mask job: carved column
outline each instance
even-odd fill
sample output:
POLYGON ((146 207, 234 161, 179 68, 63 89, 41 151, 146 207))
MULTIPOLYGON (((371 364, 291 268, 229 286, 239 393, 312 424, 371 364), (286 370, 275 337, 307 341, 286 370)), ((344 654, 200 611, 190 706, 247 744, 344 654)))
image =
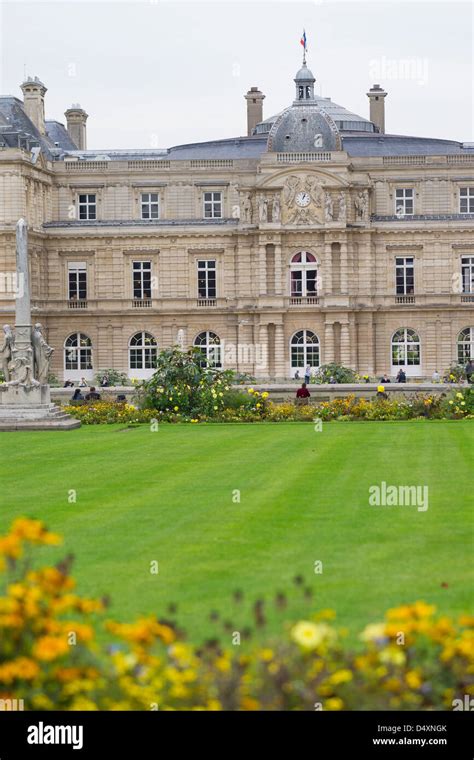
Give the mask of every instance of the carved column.
POLYGON ((332 248, 331 243, 324 243, 324 264, 322 286, 322 291, 324 295, 332 294, 332 248))
POLYGON ((321 363, 326 364, 334 362, 334 353, 335 349, 334 340, 334 324, 326 321, 325 328, 325 339, 324 352, 321 358, 321 363))
POLYGON ((269 373, 268 350, 268 325, 260 323, 258 331, 258 338, 259 344, 256 348, 255 354, 258 359, 258 366, 255 367, 255 375, 262 378, 267 378, 269 373))
POLYGON ((260 245, 259 248, 259 295, 267 295, 267 285, 266 262, 266 245, 260 245))
POLYGON ((274 244, 274 287, 275 295, 282 295, 283 291, 282 263, 282 252, 280 244, 274 244))
POLYGON ((275 323, 275 330, 274 345, 275 355, 274 360, 275 374, 275 378, 281 379, 286 378, 288 373, 287 371, 285 359, 285 348, 284 325, 280 323, 275 323))
POLYGON ((349 264, 348 259, 348 252, 347 243, 341 241, 340 246, 340 272, 341 290, 341 294, 348 294, 348 278, 349 274, 348 269, 349 264))
POLYGON ((340 351, 341 359, 341 364, 345 366, 351 366, 351 355, 350 336, 350 332, 349 323, 341 323, 341 347, 340 351))

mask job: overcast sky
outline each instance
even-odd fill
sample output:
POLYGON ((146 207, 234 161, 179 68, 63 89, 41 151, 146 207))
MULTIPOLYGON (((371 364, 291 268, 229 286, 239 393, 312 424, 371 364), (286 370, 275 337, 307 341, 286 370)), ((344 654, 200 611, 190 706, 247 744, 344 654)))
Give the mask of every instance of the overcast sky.
POLYGON ((46 117, 64 122, 64 110, 77 101, 88 113, 88 145, 89 149, 169 147, 178 144, 246 134, 245 92, 255 84, 265 93, 264 116, 269 116, 289 105, 295 96, 293 78, 301 63, 302 48, 299 42, 304 26, 308 42, 308 63, 316 78, 316 91, 355 112, 368 117, 367 89, 377 81, 389 92, 386 102, 386 132, 473 141, 473 3, 404 0, 396 2, 280 1, 163 2, 159 0, 103 0, 55 0, 51 2, 0 0, 0 92, 23 97, 19 88, 25 73, 39 76, 48 88, 46 96, 46 117))

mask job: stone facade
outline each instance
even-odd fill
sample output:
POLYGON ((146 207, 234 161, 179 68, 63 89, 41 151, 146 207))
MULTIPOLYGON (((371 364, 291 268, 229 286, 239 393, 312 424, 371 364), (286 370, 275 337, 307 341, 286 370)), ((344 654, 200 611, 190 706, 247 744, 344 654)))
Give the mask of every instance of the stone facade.
MULTIPOLYGON (((178 330, 185 344, 193 344, 199 335, 211 358, 219 357, 222 364, 264 378, 286 379, 307 366, 337 361, 369 375, 395 374, 402 365, 410 376, 427 377, 474 350, 474 151, 470 145, 448 141, 385 135, 378 126, 314 95, 308 70, 297 72, 295 103, 276 118, 256 125, 251 136, 154 151, 77 151, 60 124, 46 121, 47 138, 32 126, 22 141, 26 121, 18 125, 18 141, 12 139, 0 120, 0 303, 4 324, 12 320, 13 309, 11 274, 15 271, 15 222, 22 216, 28 221, 34 320, 43 323, 49 344, 55 347, 53 371, 59 378, 91 379, 98 369, 115 368, 135 378, 150 375, 146 354, 177 343, 178 330), (130 341, 139 333, 145 334, 133 353, 130 341), (299 92, 309 96, 305 103, 298 103, 299 92), (399 345, 393 362, 393 338, 399 345)), ((20 109, 22 102, 0 98, 0 109, 20 109)))

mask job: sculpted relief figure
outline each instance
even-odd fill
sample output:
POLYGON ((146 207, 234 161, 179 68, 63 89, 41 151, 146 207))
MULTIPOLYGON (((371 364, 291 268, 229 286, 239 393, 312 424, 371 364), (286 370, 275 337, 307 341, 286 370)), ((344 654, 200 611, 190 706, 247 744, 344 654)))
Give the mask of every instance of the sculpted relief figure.
POLYGON ((14 343, 14 337, 10 325, 4 325, 3 327, 4 337, 3 344, 0 348, 0 369, 3 373, 5 382, 9 382, 10 379, 9 364, 12 358, 12 351, 14 343))
POLYGON ((344 221, 346 220, 347 210, 346 203, 346 199, 344 191, 341 191, 339 195, 339 211, 338 220, 340 221, 344 221))
POLYGON ((259 217, 259 221, 262 223, 266 223, 268 219, 268 201, 266 197, 260 196, 258 201, 259 217))
POLYGON ((252 205, 250 193, 247 193, 244 198, 242 206, 242 222, 251 224, 252 220, 252 205))
POLYGON ((312 201, 316 206, 321 207, 323 199, 323 192, 321 184, 315 177, 308 175, 305 179, 304 186, 306 191, 309 195, 312 201))
POLYGON ((22 356, 23 357, 13 355, 13 357, 9 363, 8 367, 10 379, 8 386, 15 386, 22 385, 28 387, 37 386, 41 384, 34 378, 32 365, 33 363, 32 349, 28 348, 28 357, 22 356))
POLYGON ((366 218, 367 204, 367 198, 366 193, 362 192, 358 193, 354 202, 356 214, 356 218, 360 221, 362 221, 366 218))
POLYGON ((293 176, 288 177, 285 183, 284 188, 284 200, 285 204, 288 208, 292 208, 294 206, 296 194, 300 186, 300 180, 297 176, 291 175, 293 176))
POLYGON ((325 200, 325 220, 329 222, 333 220, 334 214, 334 209, 332 197, 330 193, 326 191, 325 200))
POLYGON ((279 195, 275 195, 273 199, 272 206, 272 221, 275 222, 280 222, 281 220, 281 208, 280 199, 279 195))
POLYGON ((48 345, 43 335, 43 329, 41 323, 36 323, 32 332, 32 343, 34 354, 34 365, 35 369, 34 373, 36 378, 40 384, 47 384, 51 359, 54 349, 48 345))

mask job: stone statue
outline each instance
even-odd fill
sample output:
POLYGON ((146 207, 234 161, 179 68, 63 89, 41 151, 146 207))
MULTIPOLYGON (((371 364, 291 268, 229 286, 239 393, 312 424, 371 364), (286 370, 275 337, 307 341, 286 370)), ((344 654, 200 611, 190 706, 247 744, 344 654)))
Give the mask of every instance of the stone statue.
POLYGON ((326 191, 325 198, 325 219, 327 222, 332 221, 334 216, 334 212, 333 201, 330 193, 326 191))
POLYGON ((300 185, 300 181, 299 177, 293 175, 288 177, 285 183, 284 188, 284 202, 288 208, 292 208, 294 204, 295 200, 296 194, 300 185))
POLYGON ((51 359, 54 349, 48 345, 43 335, 43 328, 40 323, 36 323, 32 332, 32 343, 34 355, 34 372, 35 378, 41 385, 49 383, 48 382, 49 371, 51 359))
POLYGON ((179 328, 177 334, 177 344, 181 351, 185 351, 185 333, 183 328, 179 328))
POLYGON ((319 181, 314 177, 309 175, 305 177, 304 188, 309 195, 311 199, 317 207, 322 207, 323 192, 322 187, 319 181))
POLYGON ((359 192, 356 197, 354 202, 356 213, 356 218, 360 221, 364 220, 366 216, 367 204, 367 198, 365 192, 359 192))
POLYGON ((248 223, 252 223, 252 205, 250 193, 247 193, 244 198, 242 210, 243 222, 248 223))
POLYGON ((346 199, 344 191, 341 191, 339 195, 339 209, 338 220, 341 221, 345 222, 346 220, 347 209, 346 204, 346 199))
POLYGON ((258 201, 259 213, 259 221, 262 223, 266 223, 268 220, 268 201, 266 197, 260 196, 258 201))
POLYGON ((8 383, 10 379, 9 364, 12 358, 12 352, 14 344, 14 337, 10 326, 6 324, 3 327, 3 331, 5 335, 3 344, 0 348, 0 368, 4 376, 4 382, 8 383))
POLYGON ((277 223, 281 221, 281 208, 279 195, 275 195, 273 199, 272 208, 272 221, 277 223))
POLYGON ((24 349, 21 356, 15 355, 15 349, 13 352, 13 357, 8 366, 10 381, 8 382, 8 386, 23 386, 26 388, 30 388, 41 385, 34 377, 33 372, 33 350, 30 348, 25 351, 29 354, 26 357, 24 349))

